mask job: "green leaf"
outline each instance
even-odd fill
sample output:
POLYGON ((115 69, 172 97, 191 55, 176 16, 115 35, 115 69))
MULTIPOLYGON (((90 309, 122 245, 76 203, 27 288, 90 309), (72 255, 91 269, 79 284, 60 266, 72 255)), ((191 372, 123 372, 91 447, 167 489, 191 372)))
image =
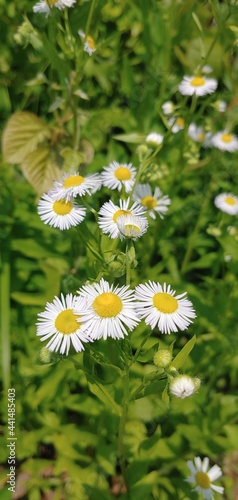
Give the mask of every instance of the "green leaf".
POLYGON ((11 294, 11 298, 13 299, 17 302, 24 305, 34 305, 45 306, 45 301, 46 303, 45 296, 38 294, 29 293, 19 292, 12 292, 11 294))
POLYGON ((21 165, 21 169, 24 175, 28 181, 35 189, 39 194, 46 192, 52 187, 53 183, 60 175, 60 171, 51 159, 50 150, 48 147, 41 147, 28 154, 24 159, 21 165))
POLYGON ((26 112, 16 112, 9 119, 3 132, 2 145, 4 161, 15 164, 21 163, 29 153, 32 153, 36 148, 39 143, 50 137, 50 128, 40 119, 32 113, 26 112))
POLYGON ((114 136, 113 135, 114 139, 124 142, 133 143, 139 143, 137 144, 143 143, 145 139, 145 135, 136 133, 131 133, 129 134, 119 134, 114 136))
POLYGON ((108 391, 95 377, 96 376, 91 376, 87 374, 87 378, 90 391, 94 394, 103 402, 105 406, 110 408, 110 410, 113 410, 116 414, 121 415, 121 410, 120 406, 116 403, 111 395, 108 391))
POLYGON ((185 362, 188 356, 192 350, 195 344, 196 340, 196 335, 194 335, 186 344, 177 355, 174 359, 171 366, 172 367, 176 368, 177 370, 181 368, 185 362))

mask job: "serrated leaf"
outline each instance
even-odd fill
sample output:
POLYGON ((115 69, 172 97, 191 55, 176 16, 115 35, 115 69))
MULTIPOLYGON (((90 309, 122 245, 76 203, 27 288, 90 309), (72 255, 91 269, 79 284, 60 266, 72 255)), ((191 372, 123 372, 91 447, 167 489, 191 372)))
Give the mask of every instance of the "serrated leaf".
POLYGON ((24 175, 28 181, 35 189, 39 194, 49 191, 52 186, 54 181, 58 179, 60 175, 60 170, 54 163, 51 158, 50 153, 50 149, 47 147, 41 147, 30 153, 25 157, 20 167, 24 175))
POLYGON ((139 143, 137 144, 144 142, 145 138, 145 135, 136 133, 132 133, 128 134, 119 134, 112 137, 115 139, 123 142, 134 143, 139 143))
POLYGON ((188 356, 192 350, 195 344, 196 340, 196 335, 194 335, 185 345, 177 355, 174 359, 171 366, 172 367, 176 368, 177 370, 181 368, 186 360, 188 356))
POLYGON ((2 142, 2 146, 4 161, 15 164, 21 163, 29 153, 33 152, 39 143, 50 137, 50 128, 40 119, 32 113, 26 112, 17 112, 11 116, 7 123, 3 132, 2 142))

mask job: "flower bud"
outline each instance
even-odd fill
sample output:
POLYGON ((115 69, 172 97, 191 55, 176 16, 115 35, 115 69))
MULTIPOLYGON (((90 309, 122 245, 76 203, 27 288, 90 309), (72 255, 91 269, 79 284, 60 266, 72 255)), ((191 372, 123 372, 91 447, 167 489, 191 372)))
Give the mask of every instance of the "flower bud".
POLYGON ((51 351, 49 351, 46 347, 42 347, 44 348, 41 348, 39 355, 40 359, 42 363, 47 364, 51 362, 51 351))
POLYGON ((193 394, 200 386, 200 380, 197 378, 193 378, 189 376, 185 375, 180 375, 176 377, 171 380, 169 388, 171 393, 176 397, 183 399, 193 394))
POLYGON ((174 103, 173 105, 172 101, 166 101, 162 106, 162 110, 164 114, 165 115, 169 115, 173 113, 174 111, 174 103))
POLYGON ((166 368, 171 362, 172 360, 172 352, 168 349, 160 349, 155 353, 154 358, 154 364, 158 367, 166 368))

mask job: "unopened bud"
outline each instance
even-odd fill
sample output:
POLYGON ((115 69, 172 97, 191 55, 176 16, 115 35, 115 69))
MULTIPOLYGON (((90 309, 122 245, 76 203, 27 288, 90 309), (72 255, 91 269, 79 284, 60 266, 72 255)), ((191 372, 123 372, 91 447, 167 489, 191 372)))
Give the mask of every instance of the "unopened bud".
POLYGON ((40 353, 39 352, 40 359, 42 363, 47 364, 51 362, 51 351, 49 351, 46 347, 42 347, 44 348, 41 348, 40 353))
POLYGON ((154 364, 158 367, 166 368, 171 362, 172 360, 172 352, 168 349, 161 349, 157 351, 154 356, 154 364))

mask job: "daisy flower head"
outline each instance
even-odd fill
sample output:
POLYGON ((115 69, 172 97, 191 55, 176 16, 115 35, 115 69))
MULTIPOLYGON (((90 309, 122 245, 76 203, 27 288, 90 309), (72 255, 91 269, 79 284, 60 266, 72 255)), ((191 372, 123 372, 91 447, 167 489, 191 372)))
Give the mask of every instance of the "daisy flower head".
POLYGON ((102 184, 106 187, 113 189, 118 189, 120 192, 123 186, 127 194, 132 190, 136 174, 136 169, 131 163, 127 164, 121 164, 115 161, 113 161, 108 167, 104 167, 104 169, 101 175, 102 179, 102 184))
POLYGON ((213 140, 212 138, 213 144, 214 146, 223 151, 233 152, 238 150, 238 139, 235 135, 231 134, 224 130, 213 135, 213 140))
POLYGON ((167 195, 163 196, 161 191, 157 186, 155 189, 153 194, 151 188, 149 184, 137 184, 134 195, 133 194, 133 199, 138 202, 146 209, 149 216, 154 219, 156 218, 156 212, 163 220, 164 214, 168 211, 168 207, 171 203, 170 199, 167 195))
POLYGON ((234 195, 231 193, 222 193, 217 196, 216 197, 214 201, 215 206, 218 208, 222 211, 229 214, 230 215, 237 215, 238 213, 238 197, 234 195))
POLYGON ((168 123, 171 128, 171 131, 174 133, 176 133, 185 128, 185 122, 184 118, 180 117, 176 118, 174 117, 172 117, 168 119, 168 123))
POLYGON ((192 75, 194 76, 184 76, 183 80, 181 82, 178 87, 179 92, 183 95, 186 95, 191 96, 195 94, 197 97, 202 96, 207 94, 211 94, 216 91, 217 85, 217 80, 203 76, 196 76, 192 75))
POLYGON ((164 138, 164 136, 160 134, 155 132, 151 132, 151 133, 147 135, 145 141, 148 145, 153 147, 155 148, 159 146, 163 142, 164 138))
POLYGON ((148 222, 147 218, 138 216, 128 215, 120 215, 122 216, 118 217, 117 222, 118 228, 122 239, 127 238, 131 238, 129 239, 135 240, 139 238, 147 231, 148 227, 148 222))
MULTIPOLYGON (((75 314, 75 304, 78 303, 79 298, 68 293, 65 297, 62 293, 61 298, 55 297, 52 303, 47 303, 44 311, 38 314, 37 329, 37 336, 39 336, 41 341, 49 340, 46 349, 68 355, 71 345, 77 353, 85 349, 83 343, 91 341, 87 334, 85 325, 82 320, 80 315, 75 314)), ((85 300, 84 303, 83 307, 85 307, 85 300)))
POLYGON ((186 297, 186 292, 179 295, 175 296, 176 292, 171 289, 170 285, 163 284, 163 287, 159 282, 149 281, 148 283, 137 286, 135 291, 136 305, 136 310, 140 317, 145 319, 145 323, 153 329, 157 326, 162 333, 169 334, 172 332, 176 332, 179 330, 186 330, 192 321, 196 316, 192 303, 186 297))
POLYGON ((111 200, 103 204, 99 211, 99 216, 98 223, 103 233, 108 234, 108 236, 114 239, 119 237, 123 240, 123 237, 119 230, 117 222, 118 218, 123 215, 142 216, 145 212, 144 208, 140 204, 136 202, 131 205, 130 198, 126 200, 119 200, 119 205, 115 205, 111 200))
POLYGON ((187 461, 188 468, 190 469, 190 476, 186 480, 187 482, 196 484, 192 491, 195 491, 202 495, 205 500, 214 500, 213 490, 223 495, 224 491, 224 488, 213 484, 213 481, 217 480, 222 474, 221 468, 216 464, 209 469, 209 460, 207 456, 203 460, 199 457, 195 457, 193 462, 192 460, 187 461))
POLYGON ((174 105, 172 101, 167 101, 162 104, 162 110, 164 115, 169 115, 173 113, 174 111, 174 105))
POLYGON ((70 8, 71 7, 75 4, 76 0, 41 0, 33 7, 33 11, 36 13, 45 13, 47 17, 48 16, 52 7, 56 7, 60 10, 64 9, 66 7, 70 8))
MULTIPOLYGON (((128 334, 127 329, 132 331, 139 322, 139 319, 135 311, 134 302, 134 295, 133 291, 129 289, 129 286, 115 287, 102 278, 100 281, 101 282, 83 286, 78 292, 80 297, 86 300, 86 306, 84 310, 79 302, 78 313, 86 323, 88 335, 94 340, 102 338, 106 340, 109 336, 114 339, 121 339, 128 334)), ((77 304, 76 309, 77 312, 77 304)))
POLYGON ((187 375, 180 375, 176 377, 170 382, 169 388, 171 393, 172 394, 177 397, 183 399, 190 396, 191 395, 199 388, 200 384, 200 380, 198 379, 194 379, 191 377, 187 375))
POLYGON ((97 50, 95 44, 94 40, 90 35, 86 35, 81 29, 80 31, 79 29, 78 34, 84 41, 84 51, 88 53, 90 57, 96 50, 97 50))
POLYGON ((196 142, 198 142, 202 143, 205 141, 206 137, 203 127, 199 126, 198 127, 195 123, 191 123, 188 128, 188 134, 190 138, 196 142))
POLYGON ((86 194, 91 194, 97 191, 101 186, 101 179, 100 175, 96 174, 86 176, 84 177, 77 172, 75 173, 66 173, 61 181, 56 181, 50 193, 53 199, 57 200, 64 199, 67 201, 78 196, 83 196, 86 194))
POLYGON ((70 200, 66 201, 67 199, 55 200, 51 197, 50 193, 43 195, 38 204, 37 210, 39 215, 41 219, 45 224, 49 224, 51 227, 58 228, 62 230, 68 229, 72 226, 76 226, 82 222, 85 217, 86 213, 86 209, 84 207, 77 205, 74 201, 70 200))

